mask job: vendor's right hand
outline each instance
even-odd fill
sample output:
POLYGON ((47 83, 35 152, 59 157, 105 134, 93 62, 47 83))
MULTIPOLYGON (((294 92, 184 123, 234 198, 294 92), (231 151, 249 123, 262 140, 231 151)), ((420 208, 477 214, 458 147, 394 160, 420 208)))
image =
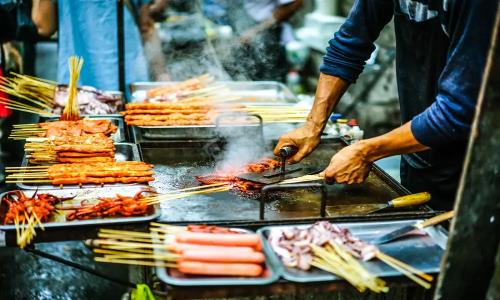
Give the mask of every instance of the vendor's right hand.
POLYGON ((299 162, 313 151, 319 146, 321 133, 318 134, 314 129, 314 126, 308 124, 307 122, 305 125, 281 136, 279 140, 277 145, 274 150, 274 154, 279 157, 279 151, 282 147, 287 146, 293 146, 297 148, 297 152, 291 157, 286 160, 290 163, 295 163, 299 162))

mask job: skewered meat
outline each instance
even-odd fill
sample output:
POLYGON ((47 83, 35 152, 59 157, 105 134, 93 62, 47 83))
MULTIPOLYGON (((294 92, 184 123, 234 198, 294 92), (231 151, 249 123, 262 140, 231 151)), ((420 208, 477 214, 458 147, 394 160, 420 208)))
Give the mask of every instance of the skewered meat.
POLYGON ((62 163, 88 163, 107 162, 112 162, 114 161, 114 157, 61 157, 57 156, 55 161, 62 163))
POLYGON ((142 120, 147 121, 151 120, 160 121, 165 121, 188 120, 210 120, 209 116, 205 113, 194 113, 190 114, 176 113, 171 114, 157 115, 146 114, 130 115, 125 116, 125 121, 142 120))
POLYGON ((202 120, 204 121, 199 120, 197 121, 185 120, 163 121, 154 121, 134 120, 132 121, 126 121, 127 125, 132 126, 190 126, 205 125, 209 125, 213 124, 213 122, 208 120, 202 120))
POLYGON ((145 198, 142 194, 144 192, 138 192, 135 196, 129 197, 118 195, 114 198, 109 197, 107 198, 99 198, 99 202, 93 205, 89 205, 84 202, 81 203, 81 206, 71 213, 66 216, 66 220, 85 220, 94 218, 98 218, 110 216, 128 216, 143 215, 147 213, 148 209, 148 205, 142 202, 145 198))
POLYGON ((232 187, 241 191, 254 191, 262 189, 264 185, 262 184, 244 180, 237 177, 238 175, 249 172, 254 173, 261 173, 267 170, 274 169, 278 168, 281 164, 280 162, 272 159, 264 159, 257 162, 249 164, 240 168, 225 168, 217 170, 211 174, 203 176, 196 176, 196 179, 200 182, 204 184, 224 183, 228 183, 232 185, 232 187))
POLYGON ((321 221, 305 228, 295 228, 273 231, 269 237, 269 241, 273 249, 280 257, 286 267, 295 267, 304 270, 310 269, 313 256, 311 245, 323 246, 329 242, 332 241, 342 245, 355 257, 364 260, 369 260, 373 258, 377 250, 375 246, 371 245, 356 238, 352 235, 348 229, 339 227, 327 221, 321 221))
POLYGON ((117 128, 110 120, 104 119, 100 120, 92 119, 82 119, 84 120, 72 121, 59 121, 40 123, 39 126, 47 131, 39 135, 42 137, 65 136, 80 136, 84 135, 100 133, 109 136, 116 132, 117 128))
POLYGON ((103 152, 87 152, 89 153, 83 152, 73 152, 69 151, 57 152, 56 156, 61 157, 114 157, 114 151, 110 150, 111 151, 103 152))
POLYGON ((20 224, 26 222, 26 216, 30 216, 35 213, 37 218, 42 222, 46 222, 55 209, 55 205, 61 202, 73 198, 62 198, 49 194, 36 194, 31 197, 27 197, 22 191, 17 190, 6 193, 1 200, 1 202, 7 204, 8 208, 3 217, 2 224, 14 224, 16 221, 20 224))
POLYGON ((52 185, 66 185, 87 184, 98 184, 121 183, 146 183, 151 181, 155 181, 153 177, 79 177, 75 178, 56 178, 51 180, 52 185))
POLYGON ((53 165, 48 168, 48 172, 62 173, 80 171, 80 172, 97 170, 110 171, 120 171, 124 170, 135 171, 147 171, 151 170, 154 166, 153 165, 138 161, 126 161, 122 162, 104 163, 80 164, 59 164, 53 165))
MULTIPOLYGON (((126 104, 126 112, 132 111, 137 110, 173 110, 178 112, 181 111, 188 111, 192 110, 197 111, 206 111, 212 108, 213 105, 209 102, 200 103, 192 104, 170 103, 144 103, 132 103, 126 104)), ((125 112, 122 112, 123 115, 125 112)))
POLYGON ((54 146, 75 144, 80 145, 105 145, 113 148, 113 141, 107 136, 101 133, 96 133, 96 134, 80 136, 53 136, 48 138, 49 143, 54 146))
POLYGON ((59 173, 53 172, 49 172, 49 179, 62 178, 67 178, 90 177, 136 177, 151 176, 154 174, 152 170, 144 171, 128 171, 130 170, 110 171, 102 170, 96 169, 98 170, 89 170, 81 172, 76 170, 70 173, 63 172, 59 173))
POLYGON ((72 152, 91 153, 95 153, 104 152, 109 154, 110 153, 114 153, 114 145, 108 146, 110 145, 98 145, 100 144, 92 145, 86 145, 70 144, 66 144, 68 145, 63 145, 55 146, 51 149, 56 152, 72 152))
POLYGON ((166 95, 177 92, 182 91, 189 91, 199 89, 204 87, 212 81, 211 77, 205 76, 199 76, 201 77, 192 78, 182 82, 174 84, 164 86, 152 89, 147 92, 148 97, 153 97, 166 95))

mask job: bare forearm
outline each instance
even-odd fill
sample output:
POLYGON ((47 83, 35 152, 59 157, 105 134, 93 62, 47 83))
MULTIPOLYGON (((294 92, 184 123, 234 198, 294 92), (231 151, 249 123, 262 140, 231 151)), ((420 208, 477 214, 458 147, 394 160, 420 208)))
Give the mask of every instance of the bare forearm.
POLYGON ((50 0, 33 0, 31 13, 32 19, 34 23, 37 28, 39 34, 43 36, 50 36, 56 32, 57 28, 57 10, 54 2, 50 0))
POLYGON ((421 144, 416 140, 411 131, 411 122, 409 122, 383 135, 370 139, 359 141, 360 145, 364 150, 366 154, 366 158, 370 163, 382 158, 394 155, 412 153, 426 150, 430 148, 421 144))
POLYGON ((321 73, 319 79, 313 106, 309 114, 306 125, 312 127, 315 134, 320 135, 326 125, 330 115, 342 96, 348 88, 349 84, 348 82, 338 77, 328 75, 321 73))

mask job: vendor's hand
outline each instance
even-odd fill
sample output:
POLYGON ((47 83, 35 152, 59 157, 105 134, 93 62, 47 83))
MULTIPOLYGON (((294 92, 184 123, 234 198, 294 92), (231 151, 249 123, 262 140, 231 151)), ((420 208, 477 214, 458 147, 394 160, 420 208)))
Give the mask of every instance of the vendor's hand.
POLYGON ((320 137, 321 133, 314 129, 314 126, 307 123, 305 125, 281 136, 279 140, 277 145, 274 150, 274 154, 279 157, 279 151, 282 147, 287 146, 293 146, 297 148, 297 153, 286 160, 291 163, 296 163, 300 161, 305 157, 315 150, 320 142, 320 137))
POLYGON ((361 141, 344 148, 334 155, 331 160, 329 165, 321 174, 327 182, 331 182, 351 184, 358 184, 364 182, 370 172, 372 165, 367 156, 369 152, 367 148, 361 141))

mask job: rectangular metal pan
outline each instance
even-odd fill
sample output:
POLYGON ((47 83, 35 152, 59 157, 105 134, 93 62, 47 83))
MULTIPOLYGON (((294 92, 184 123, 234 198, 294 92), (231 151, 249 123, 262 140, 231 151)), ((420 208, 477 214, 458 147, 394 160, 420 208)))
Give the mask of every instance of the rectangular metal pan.
MULTIPOLYGON (((115 143, 116 152, 115 153, 115 159, 118 161, 141 161, 140 153, 136 144, 128 143, 115 143)), ((41 184, 23 183, 23 179, 17 181, 16 185, 21 189, 44 189, 42 190, 51 189, 58 189, 54 186, 46 183, 41 184)), ((106 184, 106 186, 132 186, 138 184, 128 184, 117 183, 113 184, 106 184)), ((25 167, 30 165, 25 153, 21 166, 25 167)), ((72 189, 79 188, 79 185, 65 185, 62 189, 72 189)), ((101 185, 89 184, 85 184, 84 187, 87 188, 97 187, 101 187, 101 185)))
MULTIPOLYGON (((256 125, 238 125, 226 126, 204 125, 194 126, 131 126, 136 143, 137 142, 152 140, 181 139, 207 139, 219 137, 231 137, 226 133, 230 131, 232 135, 237 135, 242 133, 251 134, 249 131, 254 129, 256 125)), ((298 102, 297 98, 284 84, 273 81, 260 81, 255 82, 249 81, 222 81, 214 84, 222 84, 231 90, 227 94, 231 96, 236 96, 242 98, 239 103, 247 105, 287 105, 298 102)), ((176 83, 174 82, 140 82, 131 84, 132 98, 131 102, 140 102, 145 100, 147 90, 157 87, 176 83)), ((297 127, 299 123, 294 124, 274 123, 268 123, 263 125, 263 133, 266 138, 277 138, 282 134, 297 127)))
MULTIPOLYGON (((111 136, 114 142, 119 143, 127 141, 127 137, 125 128, 125 124, 122 116, 118 114, 114 115, 87 115, 82 117, 93 119, 106 119, 111 120, 112 123, 116 126, 117 126, 117 131, 111 136)), ((40 118, 40 122, 47 122, 59 120, 59 118, 40 118)))
MULTIPOLYGON (((224 93, 230 96, 236 96, 241 98, 240 103, 258 103, 259 105, 263 103, 294 103, 298 102, 297 97, 282 83, 275 81, 219 81, 214 83, 214 85, 223 85, 231 91, 224 93)), ((132 95, 130 102, 140 102, 145 100, 147 91, 154 88, 174 84, 180 82, 138 82, 130 84, 130 87, 132 95)))
MULTIPOLYGON (((108 186, 98 189, 58 189, 38 191, 40 193, 48 193, 58 197, 71 197, 76 196, 75 199, 64 201, 63 206, 74 205, 79 205, 81 200, 87 199, 97 203, 97 197, 113 197, 119 194, 123 196, 133 196, 138 192, 144 190, 152 190, 151 187, 144 185, 137 185, 124 188, 122 187, 108 186)), ((132 223, 152 221, 159 217, 161 212, 158 205, 152 205, 147 214, 143 216, 119 217, 110 217, 97 219, 66 221, 64 213, 53 216, 49 222, 42 224, 46 228, 59 228, 66 227, 89 226, 132 223)), ((15 230, 15 225, 0 225, 0 230, 8 231, 15 230)), ((26 191, 22 191, 28 196, 31 196, 36 192, 33 190, 26 191)), ((5 193, 0 195, 0 198, 4 196, 5 193)))
MULTIPOLYGON (((427 235, 418 235, 410 236, 385 244, 379 246, 381 252, 394 257, 426 273, 437 273, 440 269, 440 262, 446 248, 447 232, 441 227, 431 227, 425 229, 427 235)), ((342 280, 342 279, 328 272, 315 268, 308 271, 304 271, 293 268, 285 267, 278 256, 273 250, 268 241, 270 233, 277 230, 294 227, 289 225, 287 226, 270 226, 259 229, 258 232, 262 237, 264 242, 264 250, 270 259, 275 268, 279 270, 281 277, 287 280, 295 282, 313 282, 342 280)), ((398 221, 372 222, 342 223, 336 223, 339 227, 347 228, 357 237, 367 242, 383 234, 406 225, 414 224, 415 220, 402 220, 398 221)), ((371 272, 380 277, 395 277, 403 275, 380 260, 374 259, 371 261, 361 263, 371 272)), ((306 227, 310 225, 299 225, 300 228, 306 227)))
MULTIPOLYGON (((231 277, 187 276, 184 275, 174 269, 172 269, 161 267, 156 267, 156 274, 160 280, 167 284, 177 286, 218 286, 241 285, 266 285, 272 283, 279 279, 279 274, 272 264, 268 255, 264 253, 266 257, 265 267, 266 265, 266 273, 264 276, 255 278, 245 277, 231 277)), ((235 229, 239 231, 249 233, 253 233, 252 231, 241 229, 235 229)), ((159 254, 164 252, 155 248, 155 252, 159 254)))

